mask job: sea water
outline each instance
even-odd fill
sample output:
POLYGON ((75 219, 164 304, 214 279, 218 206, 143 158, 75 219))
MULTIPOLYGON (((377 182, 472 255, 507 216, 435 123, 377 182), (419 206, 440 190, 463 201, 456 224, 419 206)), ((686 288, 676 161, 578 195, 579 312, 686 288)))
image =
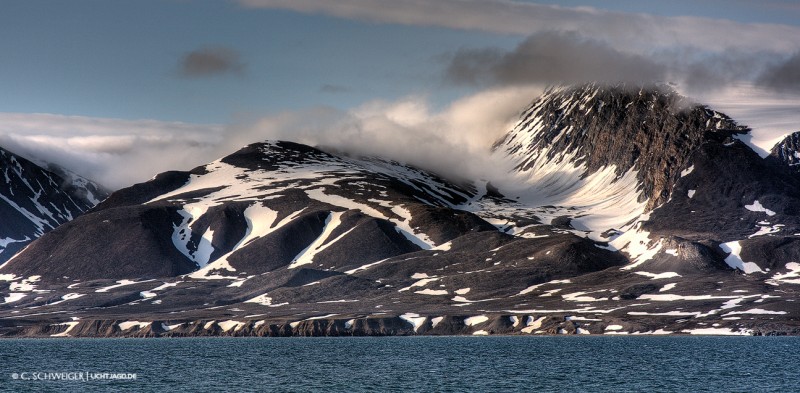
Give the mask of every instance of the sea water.
POLYGON ((137 392, 204 391, 384 392, 389 391, 460 392, 789 392, 800 390, 800 338, 782 337, 386 337, 354 338, 208 338, 152 339, 0 339, 0 390, 12 392, 63 391, 133 391, 137 392))

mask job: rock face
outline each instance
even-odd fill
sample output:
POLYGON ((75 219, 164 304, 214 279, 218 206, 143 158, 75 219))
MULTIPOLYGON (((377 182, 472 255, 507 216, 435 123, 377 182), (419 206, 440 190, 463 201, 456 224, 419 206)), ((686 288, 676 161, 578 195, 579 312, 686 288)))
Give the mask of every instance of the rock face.
POLYGON ((94 183, 53 165, 46 169, 0 147, 0 169, 3 175, 0 190, 0 263, 5 262, 34 239, 89 210, 107 196, 107 192, 94 183))
POLYGON ((518 124, 493 147, 496 160, 510 169, 508 178, 461 185, 407 165, 375 158, 352 158, 289 142, 255 143, 219 160, 187 172, 168 172, 115 193, 91 211, 41 237, 0 269, 2 296, 0 334, 32 336, 271 336, 454 334, 617 334, 638 332, 660 334, 797 334, 800 309, 794 302, 800 277, 800 178, 782 158, 762 159, 736 137, 749 131, 718 112, 690 103, 667 88, 586 85, 551 89, 523 113, 518 124))
POLYGON ((524 112, 518 125, 494 145, 494 149, 506 154, 514 162, 517 172, 541 171, 542 167, 565 161, 582 168, 584 177, 613 166, 615 176, 620 178, 629 171, 634 170, 641 189, 640 200, 646 200, 648 210, 665 203, 669 198, 672 188, 689 161, 692 153, 705 143, 730 141, 732 135, 748 133, 748 128, 740 126, 723 114, 689 102, 667 86, 639 87, 634 88, 624 85, 610 86, 588 85, 551 88, 524 112))

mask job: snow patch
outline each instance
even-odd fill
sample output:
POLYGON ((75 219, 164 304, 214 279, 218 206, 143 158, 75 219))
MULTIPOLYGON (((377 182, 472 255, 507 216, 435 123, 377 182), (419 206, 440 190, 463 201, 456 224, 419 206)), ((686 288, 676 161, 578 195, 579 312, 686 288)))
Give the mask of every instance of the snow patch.
POLYGON ((350 231, 349 230, 332 241, 326 243, 326 242, 333 232, 341 223, 341 218, 344 213, 342 212, 334 212, 329 214, 325 221, 325 225, 321 234, 305 249, 300 252, 292 261, 288 268, 292 269, 302 265, 311 264, 316 254, 322 251, 340 239, 347 235, 350 231))
POLYGON ((641 229, 642 222, 649 220, 649 215, 642 215, 639 222, 636 223, 633 229, 627 231, 608 244, 617 250, 624 251, 631 257, 632 263, 622 268, 622 270, 630 270, 653 258, 662 249, 662 240, 654 241, 650 239, 650 232, 641 229))
POLYGON ((795 284, 800 284, 800 263, 794 262, 789 263, 785 264, 785 269, 789 271, 786 273, 780 274, 776 274, 766 283, 777 285, 780 283, 795 284))
POLYGON ((413 325, 415 333, 419 328, 424 324, 428 317, 422 317, 415 313, 406 313, 401 315, 400 314, 400 318, 408 322, 413 325))
POLYGON ((4 297, 4 304, 6 304, 18 301, 25 297, 27 295, 24 293, 12 292, 7 295, 9 296, 4 297))
POLYGON ((725 259, 725 261, 731 268, 738 269, 747 274, 758 272, 761 273, 765 273, 756 263, 743 261, 740 255, 742 248, 739 241, 733 241, 731 242, 723 243, 719 246, 721 249, 729 254, 725 259))
POLYGON ((754 237, 768 235, 780 232, 784 226, 783 224, 777 224, 772 226, 766 225, 758 225, 759 230, 753 234, 748 236, 749 239, 754 237))
POLYGON ((424 295, 431 295, 436 296, 447 295, 450 293, 446 290, 441 290, 425 289, 420 291, 416 291, 413 293, 424 295))
POLYGON ((713 327, 709 328, 705 328, 687 329, 680 331, 684 333, 688 333, 691 335, 752 335, 751 331, 743 329, 737 330, 736 331, 730 328, 716 328, 713 327))
POLYGON ((263 305, 267 306, 271 306, 272 304, 272 298, 270 297, 266 294, 263 294, 247 300, 245 300, 245 303, 254 303, 263 305))
POLYGON ((784 315, 788 313, 784 311, 773 311, 757 308, 753 309, 746 310, 740 311, 735 311, 724 314, 723 316, 739 315, 744 314, 769 315, 784 315))
POLYGON ((69 337, 70 335, 71 330, 81 322, 74 321, 70 322, 62 323, 54 325, 55 326, 61 325, 62 326, 67 326, 67 329, 63 332, 56 334, 51 335, 51 337, 69 337))
POLYGON ((774 211, 767 209, 761 205, 761 203, 757 200, 756 200, 750 205, 746 205, 744 206, 747 210, 755 212, 763 212, 767 214, 769 216, 773 216, 776 214, 774 211))
POLYGON ((465 319, 464 320, 464 324, 468 326, 473 326, 481 324, 486 322, 490 319, 486 316, 484 315, 481 315, 477 316, 469 317, 465 319))
POLYGON ((247 322, 243 322, 231 320, 226 320, 228 321, 219 322, 218 324, 219 325, 223 332, 227 332, 231 330, 236 331, 240 330, 246 323, 247 322))
POLYGON ((653 280, 666 279, 670 278, 681 277, 681 275, 675 272, 667 272, 659 273, 659 274, 641 271, 637 271, 639 272, 635 272, 635 274, 644 276, 649 277, 653 280))
POLYGON ((665 284, 660 290, 659 288, 659 292, 666 292, 671 290, 675 288, 677 284, 675 283, 665 284))
POLYGON ((118 326, 122 331, 126 331, 133 328, 134 327, 138 327, 138 329, 143 329, 151 325, 152 322, 129 321, 128 321, 124 322, 122 322, 118 324, 118 326))
POLYGON ((417 281, 411 285, 398 290, 398 292, 402 292, 410 290, 411 288, 424 286, 431 282, 433 282, 438 280, 441 278, 433 277, 431 278, 421 279, 417 281))
POLYGON ((124 279, 122 280, 117 280, 117 284, 101 288, 95 291, 97 293, 104 293, 114 289, 126 286, 142 283, 150 282, 155 280, 153 279, 141 281, 136 281, 124 279))
POLYGON ((360 271, 367 270, 388 260, 390 258, 386 258, 381 260, 363 265, 357 268, 346 271, 345 270, 345 274, 350 275, 354 274, 360 271))

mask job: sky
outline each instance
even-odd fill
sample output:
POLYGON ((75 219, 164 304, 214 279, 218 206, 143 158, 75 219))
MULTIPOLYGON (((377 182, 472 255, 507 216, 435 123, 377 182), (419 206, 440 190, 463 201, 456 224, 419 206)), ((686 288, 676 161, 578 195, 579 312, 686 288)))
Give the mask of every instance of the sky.
POLYGON ((521 110, 551 84, 595 81, 643 83, 672 82, 684 94, 724 112, 754 128, 752 140, 762 154, 781 136, 800 129, 800 3, 795 1, 693 0, 654 1, 390 0, 74 0, 70 1, 2 0, 0 12, 0 145, 28 157, 54 162, 114 189, 147 180, 163 170, 187 170, 225 155, 246 144, 267 139, 283 139, 394 158, 455 175, 479 176, 488 146, 507 130, 521 110), (465 154, 477 158, 465 165, 465 154))

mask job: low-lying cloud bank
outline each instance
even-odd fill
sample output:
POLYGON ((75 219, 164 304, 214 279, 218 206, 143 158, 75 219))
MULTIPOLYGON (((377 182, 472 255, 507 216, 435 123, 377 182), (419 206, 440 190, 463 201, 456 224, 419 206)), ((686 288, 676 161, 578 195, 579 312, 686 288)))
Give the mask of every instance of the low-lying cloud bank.
POLYGON ((376 156, 408 163, 453 178, 490 178, 503 169, 492 162, 489 152, 493 143, 507 131, 527 104, 541 94, 542 86, 527 85, 523 87, 509 87, 487 90, 457 101, 440 111, 434 111, 424 97, 409 97, 395 102, 372 101, 346 112, 325 108, 281 114, 234 127, 232 131, 238 143, 243 139, 252 141, 264 139, 290 140, 311 145, 336 149, 356 156, 376 156))
POLYGON ((30 158, 58 164, 111 188, 116 189, 147 180, 158 173, 169 170, 187 170, 231 153, 244 145, 265 140, 287 140, 339 150, 352 155, 381 157, 413 164, 453 178, 488 177, 501 170, 490 161, 489 149, 494 141, 506 132, 527 104, 542 92, 541 85, 489 89, 456 101, 442 110, 434 110, 423 96, 414 96, 395 101, 372 101, 347 111, 324 107, 270 115, 252 121, 229 125, 204 125, 146 120, 136 121, 42 114, 0 113, 0 146, 30 158))
MULTIPOLYGON (((506 168, 491 159, 490 150, 491 144, 511 128, 523 109, 543 92, 543 85, 529 84, 522 86, 493 87, 461 99, 440 110, 433 109, 424 96, 413 96, 394 101, 372 101, 347 111, 324 107, 275 114, 231 125, 208 125, 142 120, 136 121, 42 114, 0 113, 0 146, 27 157, 58 164, 113 189, 124 187, 147 180, 158 173, 169 170, 187 170, 229 154, 247 144, 265 140, 287 140, 341 151, 353 155, 382 157, 412 164, 452 178, 496 179, 504 175, 506 168)), ((748 141, 762 156, 786 134, 800 129, 800 95, 776 92, 750 84, 737 84, 721 90, 710 90, 693 98, 729 115, 741 123, 753 127, 754 131, 748 141)))
POLYGON ((58 164, 78 174, 99 182, 104 186, 114 189, 145 181, 157 173, 171 169, 187 169, 204 162, 207 156, 213 153, 223 138, 224 127, 217 125, 204 125, 146 120, 131 121, 127 120, 45 114, 0 113, 0 146, 35 161, 58 164))

